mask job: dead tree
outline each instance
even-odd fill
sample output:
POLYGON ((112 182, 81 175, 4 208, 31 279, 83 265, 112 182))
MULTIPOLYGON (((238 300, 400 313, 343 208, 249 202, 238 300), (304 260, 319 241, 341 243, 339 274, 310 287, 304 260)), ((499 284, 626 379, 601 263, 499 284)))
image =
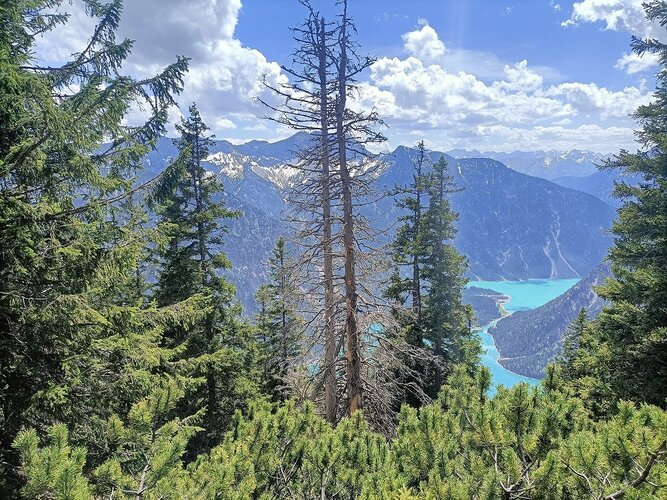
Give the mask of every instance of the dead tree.
POLYGON ((293 55, 294 67, 283 67, 284 71, 291 76, 293 81, 278 88, 270 87, 284 101, 278 106, 266 105, 276 113, 272 119, 293 129, 311 134, 312 138, 297 154, 297 162, 293 165, 301 173, 289 196, 296 213, 305 215, 304 219, 292 219, 299 227, 298 240, 304 248, 301 261, 302 268, 308 270, 305 274, 310 276, 312 270, 322 278, 315 279, 315 286, 304 288, 318 297, 317 288, 323 288, 323 309, 313 316, 312 325, 321 318, 324 331, 324 358, 321 370, 323 377, 325 418, 332 423, 337 422, 337 399, 336 362, 338 347, 335 321, 337 302, 334 279, 334 241, 332 201, 335 192, 334 181, 331 170, 332 142, 334 135, 331 130, 329 109, 335 89, 330 56, 334 32, 329 24, 313 9, 308 0, 299 0, 308 12, 307 20, 293 31, 297 47, 293 55), (314 221, 308 218, 318 211, 321 215, 314 221), (311 266, 316 258, 319 265, 311 266))
POLYGON ((355 27, 348 15, 348 0, 341 0, 342 10, 338 26, 338 42, 336 48, 336 53, 332 54, 337 76, 337 92, 335 104, 335 120, 337 144, 337 160, 341 186, 344 263, 345 307, 345 341, 347 412, 350 415, 363 406, 363 383, 360 332, 358 319, 357 246, 355 239, 355 223, 356 215, 354 210, 352 169, 348 157, 350 151, 359 153, 368 160, 366 145, 384 141, 384 137, 373 128, 382 122, 374 110, 368 113, 352 111, 348 103, 348 95, 355 92, 356 77, 373 64, 374 60, 368 57, 359 56, 357 46, 351 37, 351 32, 355 32, 355 27))
MULTIPOLYGON (((278 105, 267 105, 274 113, 271 119, 298 131, 307 132, 310 138, 299 151, 293 166, 298 170, 289 195, 293 223, 297 228, 297 240, 301 246, 302 290, 311 307, 306 325, 311 332, 322 332, 313 336, 312 357, 305 366, 319 365, 319 370, 313 380, 299 379, 323 405, 327 419, 332 422, 363 407, 365 415, 376 429, 391 433, 395 422, 397 402, 407 389, 418 378, 410 367, 427 361, 404 361, 425 355, 394 334, 398 329, 380 292, 385 253, 378 241, 379 236, 366 217, 366 206, 377 202, 384 194, 376 193, 373 187, 377 172, 382 166, 377 156, 369 151, 369 146, 381 143, 385 138, 374 129, 383 124, 374 110, 359 110, 356 80, 375 60, 359 55, 352 37, 356 30, 348 15, 347 2, 339 2, 342 12, 333 25, 328 24, 303 0, 309 14, 306 22, 294 31, 298 46, 293 56, 294 68, 283 68, 292 81, 271 90, 283 101, 278 105)), ((300 397, 305 397, 307 390, 299 388, 300 397)))

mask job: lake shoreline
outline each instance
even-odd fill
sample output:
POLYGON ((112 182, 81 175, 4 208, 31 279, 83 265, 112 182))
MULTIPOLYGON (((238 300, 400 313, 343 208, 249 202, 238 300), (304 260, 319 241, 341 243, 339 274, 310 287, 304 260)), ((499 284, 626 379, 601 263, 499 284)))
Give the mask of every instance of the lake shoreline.
POLYGON ((510 387, 520 382, 524 382, 533 385, 539 384, 541 378, 536 378, 512 371, 502 363, 514 358, 503 357, 491 332, 497 323, 510 316, 517 311, 535 309, 561 295, 577 283, 579 279, 534 279, 522 281, 483 281, 469 282, 467 286, 489 290, 502 295, 494 297, 499 317, 475 330, 480 338, 483 352, 481 359, 482 364, 491 370, 493 377, 492 385, 494 388, 500 385, 510 387))

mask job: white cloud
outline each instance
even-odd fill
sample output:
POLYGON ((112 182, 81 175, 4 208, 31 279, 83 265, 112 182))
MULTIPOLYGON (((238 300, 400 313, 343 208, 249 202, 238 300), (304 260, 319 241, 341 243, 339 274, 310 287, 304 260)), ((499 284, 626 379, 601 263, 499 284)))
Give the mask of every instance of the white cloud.
POLYGON ((617 149, 619 145, 629 146, 634 141, 632 120, 628 117, 639 105, 649 103, 651 96, 642 89, 630 86, 621 90, 611 90, 593 83, 569 82, 547 85, 544 77, 525 60, 503 66, 503 74, 486 81, 469 72, 447 70, 447 56, 436 63, 424 61, 410 50, 407 58, 380 58, 372 65, 369 81, 361 84, 356 105, 361 108, 374 108, 389 123, 393 142, 413 142, 415 134, 447 141, 449 147, 470 147, 502 150, 523 148, 593 148, 607 152, 617 149))
MULTIPOLYGON (((563 26, 569 26, 581 23, 604 23, 606 30, 623 31, 643 39, 654 38, 667 43, 667 32, 656 22, 652 22, 646 19, 643 4, 645 0, 584 0, 573 4, 573 8, 570 18, 562 23, 563 26)), ((635 54, 623 54, 618 60, 615 67, 623 70, 628 74, 634 74, 648 70, 658 65, 658 58, 652 54, 646 54, 642 57, 635 54)))
POLYGON ((624 31, 642 37, 654 37, 660 32, 659 25, 646 21, 644 7, 642 6, 643 0, 584 0, 573 4, 571 16, 563 25, 571 25, 583 22, 593 23, 598 22, 604 22, 607 30, 624 31))
MULTIPOLYGON (((271 101, 272 96, 262 83, 263 78, 273 85, 287 80, 278 63, 269 61, 261 52, 243 45, 234 35, 242 0, 190 0, 185 9, 182 0, 133 0, 125 2, 117 37, 135 40, 132 53, 123 69, 138 78, 156 74, 165 66, 175 61, 177 55, 191 57, 190 70, 185 78, 183 94, 178 98, 182 112, 186 110, 190 103, 196 101, 202 114, 215 134, 235 127, 232 118, 258 118, 268 111, 254 98, 262 96, 271 101)), ((61 9, 71 13, 71 22, 42 38, 36 50, 40 58, 51 61, 64 61, 74 52, 84 48, 95 22, 86 16, 80 1, 74 0, 72 4, 64 3, 61 9)))
MULTIPOLYGON (((359 96, 352 102, 360 109, 375 108, 391 127, 386 132, 394 144, 409 143, 422 136, 435 144, 446 144, 450 147, 505 150, 518 149, 587 148, 613 152, 621 145, 628 147, 633 143, 632 120, 626 116, 651 98, 644 88, 630 87, 620 90, 611 90, 592 83, 573 82, 553 83, 558 75, 552 68, 533 67, 525 60, 509 63, 492 54, 445 46, 435 29, 422 19, 420 28, 402 35, 405 57, 382 57, 371 67, 367 81, 359 82, 359 96)), ((193 57, 180 101, 183 112, 191 102, 196 101, 204 118, 217 136, 239 141, 241 137, 272 139, 287 137, 292 131, 259 120, 268 111, 255 100, 256 95, 269 100, 274 97, 262 86, 262 78, 275 85, 287 79, 278 64, 234 37, 241 0, 193 0, 185 11, 180 0, 127 0, 119 35, 136 40, 133 53, 125 68, 137 77, 153 74, 174 60, 177 54, 193 57)), ((63 60, 84 46, 94 24, 80 9, 80 0, 75 0, 72 5, 62 3, 73 14, 71 23, 39 42, 38 56, 47 61, 63 60)), ((583 5, 635 4, 616 0, 586 0, 575 5, 571 22, 604 22, 612 29, 624 29, 637 21, 631 16, 622 22, 607 11, 584 9, 583 5)), ((619 66, 630 74, 648 66, 652 61, 625 55, 619 61, 619 66)), ((139 111, 133 111, 127 120, 139 120, 139 111)), ((172 117, 177 120, 181 111, 173 110, 172 117)))
POLYGON ((626 87, 622 91, 614 92, 591 83, 568 82, 549 88, 544 95, 555 97, 559 97, 565 102, 570 104, 581 113, 585 115, 594 114, 604 120, 610 117, 626 117, 636 110, 638 106, 646 104, 650 101, 651 95, 642 93, 637 87, 626 87))
POLYGON ((626 53, 619 58, 615 66, 617 68, 623 70, 630 75, 642 72, 647 71, 658 66, 659 62, 659 56, 656 54, 646 53, 641 56, 635 53, 626 53))
POLYGON ((541 88, 543 83, 543 77, 527 68, 528 66, 527 60, 523 60, 512 66, 508 65, 504 65, 505 80, 498 84, 503 88, 512 91, 534 92, 541 88))
POLYGON ((439 38, 435 30, 427 24, 425 20, 420 20, 423 25, 420 30, 408 32, 402 35, 404 46, 409 54, 427 62, 435 61, 446 53, 446 48, 444 44, 439 38))

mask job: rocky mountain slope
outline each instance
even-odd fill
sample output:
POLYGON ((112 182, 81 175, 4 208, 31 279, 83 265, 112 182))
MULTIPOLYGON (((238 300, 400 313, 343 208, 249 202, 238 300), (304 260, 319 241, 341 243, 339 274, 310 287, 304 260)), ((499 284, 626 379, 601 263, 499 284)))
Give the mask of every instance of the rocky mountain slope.
MULTIPOLYGON (((611 240, 603 232, 609 227, 614 214, 610 207, 593 196, 513 171, 501 163, 487 158, 459 159, 447 157, 456 183, 463 191, 450 195, 454 209, 460 213, 456 246, 469 260, 471 278, 491 280, 538 278, 566 278, 583 276, 604 257, 611 240)), ((229 207, 240 210, 245 216, 228 222, 229 231, 224 248, 234 265, 229 276, 237 285, 241 302, 248 311, 254 310, 253 292, 266 278, 266 263, 275 240, 280 235, 289 235, 289 227, 282 219, 285 206, 286 189, 295 179, 295 171, 289 164, 299 146, 309 139, 306 134, 297 134, 291 138, 274 143, 255 141, 237 146, 225 141, 216 141, 207 168, 220 177, 225 186, 225 201, 229 207)), ((382 164, 375 182, 378 193, 384 193, 395 185, 410 182, 414 149, 400 147, 392 153, 381 157, 382 164)), ((371 224, 383 232, 377 244, 389 241, 399 213, 390 197, 380 197, 363 209, 371 224)), ((144 179, 158 174, 176 152, 170 140, 164 139, 147 159, 144 179)), ((434 160, 440 153, 432 153, 434 160)))

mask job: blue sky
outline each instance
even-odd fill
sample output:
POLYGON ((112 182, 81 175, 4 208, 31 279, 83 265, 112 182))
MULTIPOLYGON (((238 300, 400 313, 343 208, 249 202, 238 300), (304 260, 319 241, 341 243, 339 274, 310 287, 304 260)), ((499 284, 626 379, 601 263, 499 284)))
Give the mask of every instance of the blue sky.
MULTIPOLYGON (((388 149, 423 139, 434 149, 466 148, 484 150, 585 149, 611 153, 622 147, 634 147, 633 122, 628 113, 650 100, 657 67, 653 58, 639 59, 629 54, 630 35, 665 39, 665 29, 646 23, 640 0, 584 0, 578 1, 530 0, 506 2, 502 0, 349 0, 362 49, 378 59, 360 84, 359 108, 375 108, 387 122, 388 149)), ((184 110, 195 100, 218 137, 238 142, 253 139, 276 140, 292 133, 261 118, 267 113, 255 98, 272 99, 260 83, 263 76, 276 85, 287 78, 280 65, 289 64, 293 41, 289 29, 302 19, 305 11, 296 0, 126 0, 120 35, 136 40, 134 52, 125 69, 138 76, 149 74, 172 61, 176 54, 192 56, 191 70, 181 102, 184 110)), ((70 25, 40 40, 37 55, 44 60, 60 60, 84 45, 92 24, 73 2, 59 7, 72 13, 70 25)), ((335 0, 313 0, 314 7, 330 17, 336 13, 335 0)))
MULTIPOLYGON (((350 9, 358 28, 358 39, 364 49, 373 56, 399 56, 405 55, 401 35, 419 28, 419 19, 427 20, 449 49, 477 51, 494 55, 500 60, 509 63, 527 59, 531 66, 542 67, 554 81, 574 80, 579 81, 592 81, 605 85, 622 88, 639 82, 638 75, 630 76, 614 67, 620 53, 628 51, 630 34, 622 31, 603 31, 604 23, 584 23, 565 28, 561 24, 569 19, 573 2, 563 2, 557 11, 548 0, 535 0, 507 2, 500 0, 383 0, 351 0, 350 9)), ((286 61, 285 55, 293 48, 289 28, 303 16, 303 10, 295 0, 250 0, 243 3, 236 32, 237 37, 249 45, 262 51, 269 59, 286 61)), ((332 1, 315 0, 312 5, 335 14, 332 1)))

